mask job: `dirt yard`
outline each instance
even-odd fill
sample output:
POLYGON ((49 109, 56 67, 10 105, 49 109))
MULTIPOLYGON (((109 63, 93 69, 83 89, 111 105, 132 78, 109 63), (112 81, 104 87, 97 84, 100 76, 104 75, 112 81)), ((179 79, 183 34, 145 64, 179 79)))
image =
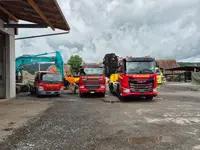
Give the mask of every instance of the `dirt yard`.
POLYGON ((50 101, 36 101, 18 100, 10 100, 6 101, 0 101, 0 142, 1 142, 9 135, 11 135, 14 130, 28 124, 28 120, 35 118, 38 114, 42 114, 42 112, 51 106, 52 102, 50 101))

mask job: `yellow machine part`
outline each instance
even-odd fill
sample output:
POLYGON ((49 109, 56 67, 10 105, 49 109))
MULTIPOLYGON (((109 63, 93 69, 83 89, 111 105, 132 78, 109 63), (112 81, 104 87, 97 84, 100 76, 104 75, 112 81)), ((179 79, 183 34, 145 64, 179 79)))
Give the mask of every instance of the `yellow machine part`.
POLYGON ((111 74, 110 79, 111 84, 113 82, 119 81, 118 80, 118 74, 117 73, 115 74, 111 74))
POLYGON ((157 74, 157 84, 162 84, 162 77, 163 75, 161 71, 160 72, 158 76, 157 74))
POLYGON ((69 76, 65 77, 65 79, 71 83, 75 83, 75 78, 73 77, 67 77, 69 76))
POLYGON ((79 77, 75 77, 71 76, 72 77, 66 76, 65 79, 71 83, 78 83, 79 81, 79 77))
POLYGON ((76 83, 80 82, 79 81, 79 77, 74 77, 75 84, 76 83))

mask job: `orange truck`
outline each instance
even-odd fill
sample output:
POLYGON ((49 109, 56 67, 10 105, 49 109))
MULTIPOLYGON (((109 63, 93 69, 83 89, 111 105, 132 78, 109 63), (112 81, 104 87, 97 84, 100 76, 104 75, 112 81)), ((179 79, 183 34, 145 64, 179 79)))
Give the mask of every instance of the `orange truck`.
POLYGON ((104 67, 102 63, 83 63, 80 69, 79 87, 79 93, 80 97, 83 97, 85 93, 86 94, 99 94, 104 97, 106 92, 106 79, 104 73, 104 67))
POLYGON ((36 75, 33 88, 31 90, 31 94, 35 94, 36 96, 49 95, 53 95, 60 96, 61 92, 62 94, 64 90, 65 89, 63 81, 63 77, 62 77, 61 73, 55 72, 44 71, 40 71, 36 73, 36 75))

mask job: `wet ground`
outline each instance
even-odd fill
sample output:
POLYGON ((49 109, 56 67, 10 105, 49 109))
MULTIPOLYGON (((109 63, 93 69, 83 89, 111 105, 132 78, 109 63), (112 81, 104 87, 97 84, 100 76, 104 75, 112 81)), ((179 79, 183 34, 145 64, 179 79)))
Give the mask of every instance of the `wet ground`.
POLYGON ((191 90, 190 88, 174 85, 168 85, 160 88, 160 95, 152 101, 147 101, 143 99, 130 99, 125 102, 119 102, 117 98, 108 93, 105 98, 97 97, 89 97, 81 99, 77 95, 65 94, 59 98, 36 98, 25 95, 21 95, 15 100, 19 101, 23 100, 32 101, 52 101, 53 105, 42 114, 39 119, 33 119, 30 124, 15 131, 15 133, 2 143, 0 145, 0 149, 27 150, 41 150, 46 149, 55 150, 59 149, 72 150, 111 150, 115 149, 120 150, 131 150, 135 149, 140 150, 148 149, 165 150, 193 150, 200 149, 200 92, 191 90))

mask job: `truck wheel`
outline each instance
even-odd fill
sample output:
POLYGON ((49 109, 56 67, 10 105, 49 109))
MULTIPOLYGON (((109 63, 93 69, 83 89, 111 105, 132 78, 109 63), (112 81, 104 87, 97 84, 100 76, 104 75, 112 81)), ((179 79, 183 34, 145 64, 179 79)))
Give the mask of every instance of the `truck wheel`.
POLYGON ((125 101, 125 97, 123 96, 119 96, 119 100, 121 101, 125 101))
POLYGON ((36 97, 40 98, 40 94, 36 91, 36 97))
POLYGON ((82 98, 84 97, 83 93, 79 93, 79 97, 82 98))
POLYGON ((30 91, 31 95, 34 95, 36 93, 36 89, 33 87, 32 86, 30 91))
POLYGON ((152 101, 153 100, 153 96, 148 96, 147 95, 146 100, 152 101))
POLYGON ((112 94, 113 94, 113 84, 111 84, 113 83, 109 84, 109 89, 112 94))
POLYGON ((117 95, 120 101, 125 101, 125 97, 121 95, 121 90, 118 86, 118 91, 117 95))
POLYGON ((101 93, 101 97, 105 97, 105 93, 101 93))

